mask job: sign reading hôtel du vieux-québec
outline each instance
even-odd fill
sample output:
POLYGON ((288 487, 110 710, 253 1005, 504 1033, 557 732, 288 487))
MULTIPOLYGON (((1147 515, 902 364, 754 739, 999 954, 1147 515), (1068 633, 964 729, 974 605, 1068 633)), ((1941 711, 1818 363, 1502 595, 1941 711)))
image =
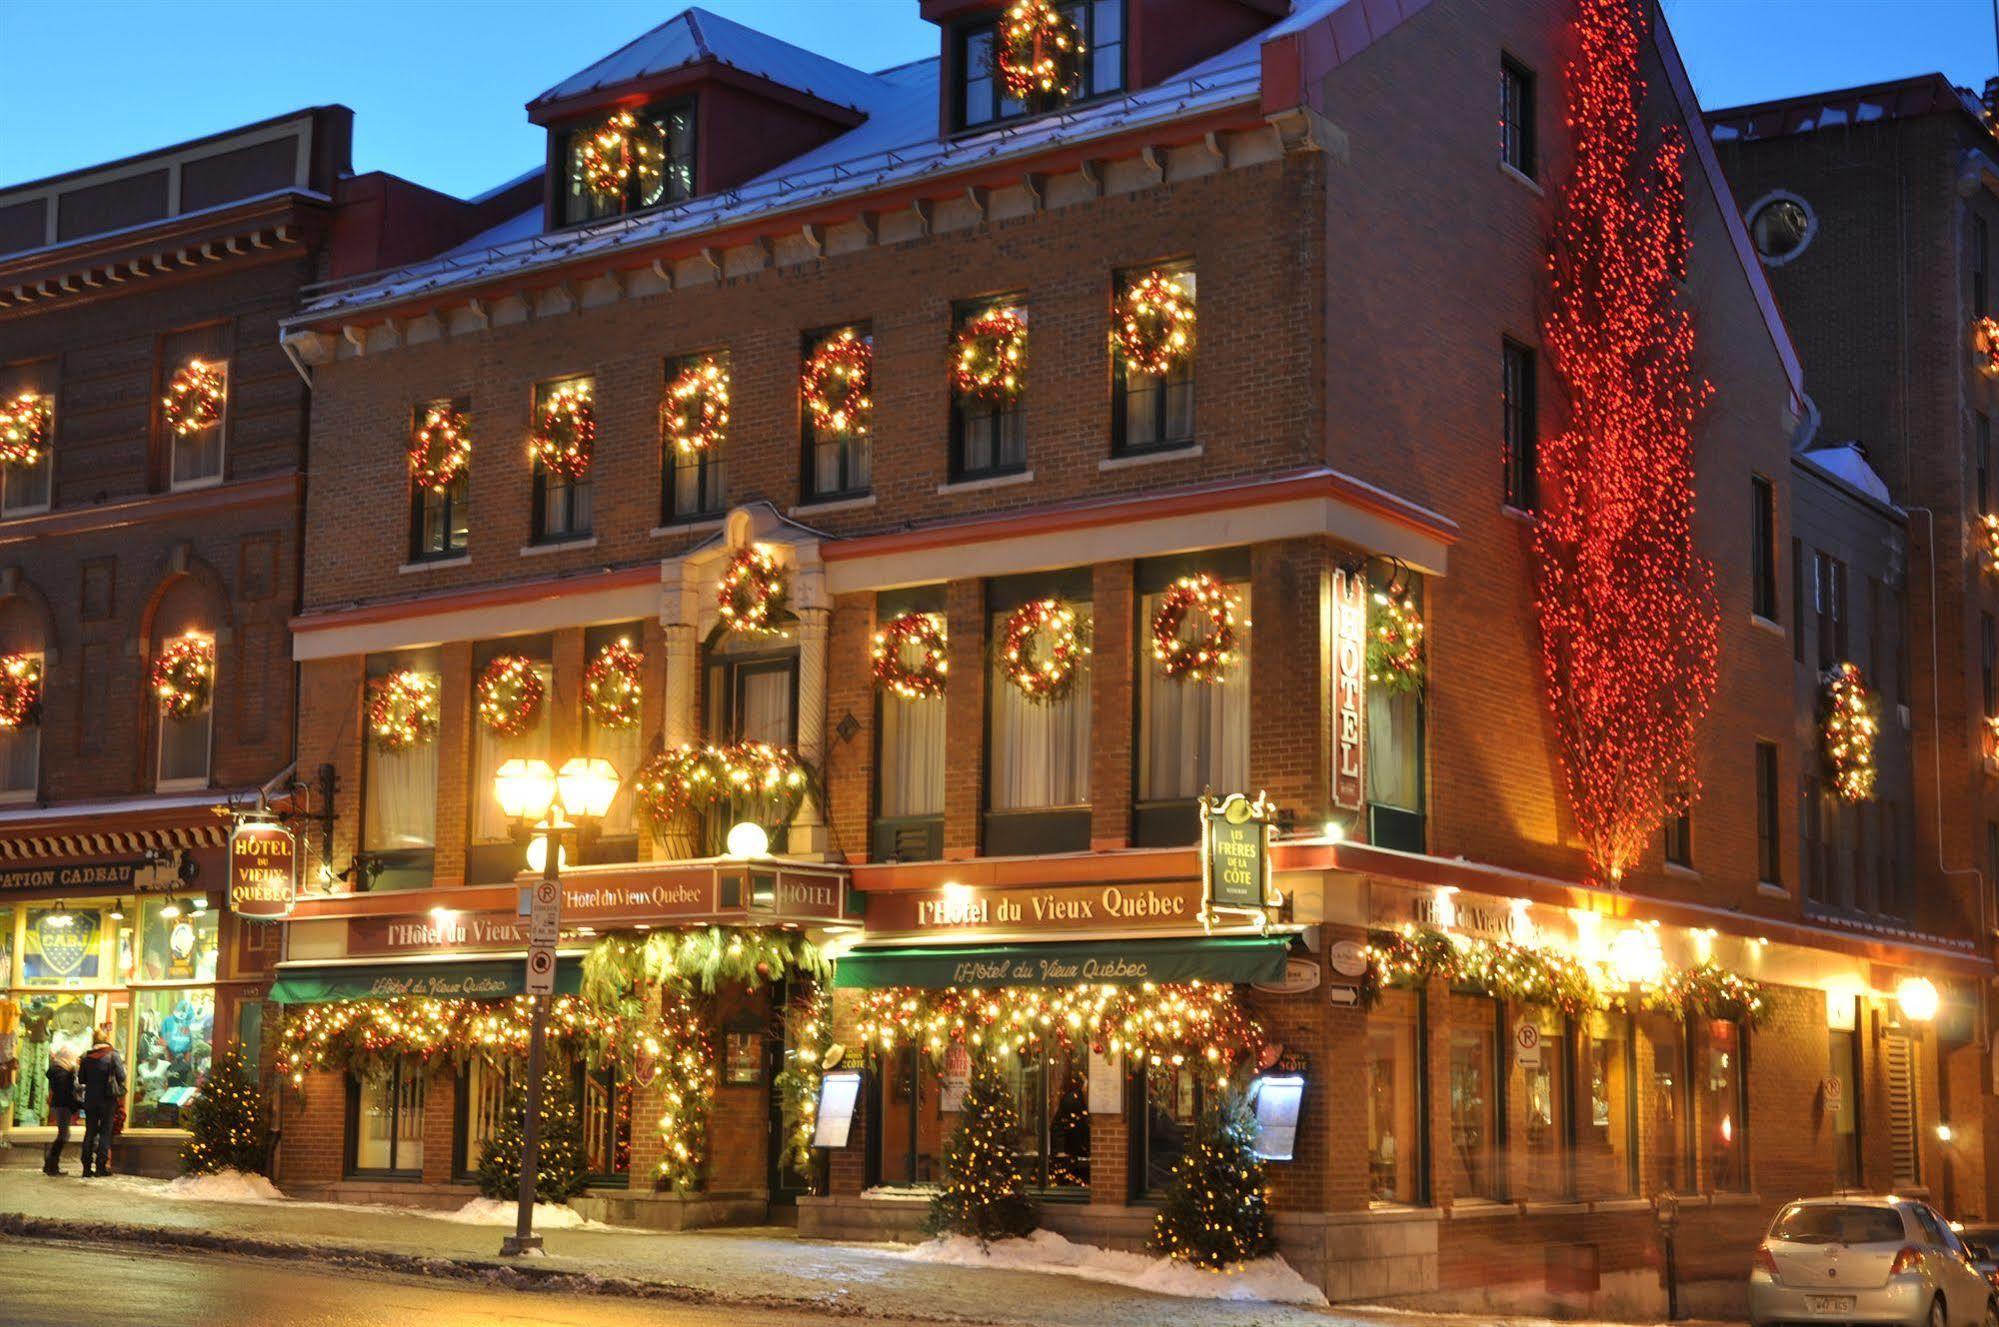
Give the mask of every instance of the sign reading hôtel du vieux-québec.
POLYGON ((291 831, 275 821, 250 820, 239 823, 231 833, 228 846, 228 901, 230 910, 243 918, 278 920, 290 915, 296 895, 297 871, 297 842, 291 831))

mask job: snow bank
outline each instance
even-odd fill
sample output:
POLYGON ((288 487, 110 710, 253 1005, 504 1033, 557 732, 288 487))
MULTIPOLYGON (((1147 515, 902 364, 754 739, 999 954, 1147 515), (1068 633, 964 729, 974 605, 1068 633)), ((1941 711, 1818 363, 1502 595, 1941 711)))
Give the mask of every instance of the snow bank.
POLYGON ((1052 1231, 1041 1230, 1024 1238, 995 1241, 983 1252, 975 1239, 959 1236, 937 1239, 907 1250, 883 1250, 889 1256, 920 1262, 1048 1273, 1117 1284, 1169 1296, 1326 1306, 1326 1296, 1277 1256, 1240 1265, 1226 1273, 1213 1273, 1173 1260, 1073 1243, 1052 1231))
MULTIPOLYGON (((423 1211, 416 1213, 441 1220, 468 1225, 512 1228, 517 1221, 517 1203, 481 1197, 473 1199, 460 1208, 446 1211, 423 1211)), ((600 1223, 591 1222, 566 1205, 536 1203, 533 1212, 533 1225, 535 1230, 597 1228, 603 1228, 600 1223)))
POLYGON ((285 1196, 264 1175, 224 1170, 213 1174, 184 1175, 171 1180, 159 1192, 166 1197, 205 1201, 244 1203, 285 1202, 285 1196))

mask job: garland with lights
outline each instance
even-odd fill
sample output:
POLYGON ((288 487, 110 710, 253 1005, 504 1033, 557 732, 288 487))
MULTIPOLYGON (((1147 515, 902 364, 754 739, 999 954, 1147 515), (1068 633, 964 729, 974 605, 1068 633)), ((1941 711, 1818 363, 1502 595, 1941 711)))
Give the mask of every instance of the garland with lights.
POLYGON ((731 386, 729 370, 714 356, 706 356, 686 367, 667 386, 662 407, 662 427, 666 438, 680 455, 693 456, 718 448, 726 438, 730 418, 731 386))
POLYGON ((1574 1016, 1599 1006, 1598 984, 1582 961, 1556 951, 1413 925, 1372 937, 1367 951, 1371 981, 1362 993, 1369 998, 1385 985, 1420 985, 1439 975, 1454 987, 1480 990, 1509 1001, 1549 1006, 1574 1016))
POLYGON ((818 946, 800 932, 767 928, 729 927, 698 927, 685 929, 652 931, 641 937, 620 934, 600 938, 583 957, 581 992, 587 1000, 628 1017, 638 1013, 634 1005, 651 987, 664 984, 692 993, 712 994, 725 985, 739 985, 751 990, 790 979, 831 980, 831 967, 818 946))
POLYGON ((266 1103, 256 1080, 245 1063, 240 1047, 234 1041, 217 1048, 186 1109, 190 1136, 178 1152, 181 1174, 196 1175, 233 1171, 246 1174, 266 1173, 271 1138, 266 1103))
POLYGON ((560 385, 549 392, 541 404, 537 423, 530 436, 530 453, 550 474, 572 481, 580 481, 590 470, 596 436, 592 390, 588 382, 573 382, 560 385))
POLYGON ((594 725, 606 729, 629 729, 639 724, 642 693, 642 655, 622 639, 607 643, 594 657, 584 671, 582 692, 583 708, 594 725))
MULTIPOLYGON (((1643 1009, 1684 1019, 1727 1020, 1750 1026, 1760 1025, 1768 1011, 1761 984, 1723 968, 1710 960, 1691 968, 1670 970, 1657 982, 1646 986, 1640 994, 1643 1009)), ((1613 1009, 1630 1012, 1629 992, 1611 989, 1607 1003, 1613 1009)))
POLYGON ((1220 683, 1241 659, 1236 617, 1238 598, 1212 575, 1202 573, 1178 578, 1164 591, 1150 624, 1152 655, 1168 678, 1199 683, 1220 683), (1182 635, 1189 616, 1197 614, 1207 622, 1206 629, 1190 635, 1182 635))
POLYGON ((707 1024, 691 1000, 671 984, 662 987, 658 1032, 648 1036, 645 1048, 663 1083, 661 1113, 656 1125, 662 1139, 662 1152, 655 1177, 657 1187, 682 1192, 699 1189, 705 1174, 709 1110, 718 1082, 716 1058, 707 1024))
POLYGON ((1266 1195, 1265 1165, 1255 1152, 1257 1124, 1246 1093, 1224 1090, 1202 1108, 1181 1157, 1177 1160, 1153 1228, 1151 1248, 1155 1253, 1215 1273, 1233 1272, 1239 1265, 1274 1255, 1277 1245, 1266 1195))
POLYGON ((546 696, 546 687, 534 661, 519 655, 501 655, 493 659, 480 674, 474 687, 478 717, 490 732, 503 737, 517 737, 529 731, 538 719, 546 696))
POLYGON ((1718 615, 1713 566, 1695 549, 1692 422, 1711 390, 1694 369, 1695 325, 1678 297, 1689 248, 1685 223, 1684 142, 1673 132, 1648 147, 1640 124, 1642 0, 1582 0, 1574 24, 1575 47, 1565 81, 1575 162, 1561 193, 1551 251, 1543 340, 1570 402, 1568 426, 1544 445, 1543 503, 1533 534, 1544 684, 1569 805, 1587 853, 1591 879, 1613 883, 1651 847, 1658 827, 1697 798, 1696 740, 1717 681, 1718 615))
POLYGON ((43 685, 43 660, 39 654, 12 653, 0 657, 0 731, 16 731, 39 724, 43 685))
POLYGON ((1369 682, 1391 692, 1418 692, 1423 688, 1426 678, 1425 624, 1413 595, 1409 593, 1375 590, 1370 601, 1366 663, 1369 682))
MULTIPOLYGON (((496 1066, 528 1054, 533 1014, 533 997, 517 996, 501 1001, 425 998, 346 1001, 288 1007, 274 1065, 295 1087, 302 1086, 308 1071, 333 1069, 360 1074, 405 1055, 427 1063, 442 1056, 461 1066, 475 1055, 496 1066)), ((608 1063, 615 1049, 632 1043, 627 1020, 576 997, 558 995, 549 1005, 547 1034, 559 1045, 573 1049, 591 1063, 608 1063)))
POLYGON ((643 193, 660 175, 663 145, 647 140, 658 137, 658 131, 642 122, 629 108, 616 111, 579 136, 572 178, 578 189, 592 197, 624 199, 628 186, 636 180, 643 193))
POLYGON ((220 422, 226 400, 226 378, 222 370, 199 359, 191 359, 172 375, 162 400, 162 418, 166 427, 177 437, 184 437, 220 422))
POLYGON ((52 422, 51 398, 38 393, 25 392, 0 405, 0 465, 27 468, 37 465, 47 449, 52 422))
POLYGON ((436 678, 403 667, 370 682, 368 716, 369 734, 377 750, 389 754, 397 754, 428 743, 437 735, 440 719, 439 686, 436 678))
POLYGON ((1973 344, 1977 354, 1977 367, 1988 376, 1999 376, 1999 319, 1988 315, 1976 318, 1973 323, 1973 344))
POLYGON ((649 759, 632 778, 635 807, 656 830, 665 831, 682 812, 725 803, 741 806, 753 798, 765 803, 760 809, 776 823, 787 822, 812 786, 812 772, 790 751, 762 742, 741 742, 727 745, 687 744, 661 751, 649 759))
POLYGON ((871 649, 874 680, 878 686, 903 699, 920 700, 943 695, 949 667, 945 621, 940 614, 912 610, 889 620, 874 634, 871 649))
POLYGON ((1999 571, 1999 514, 1987 514, 1980 516, 1981 555, 1980 559, 1987 571, 1999 571))
POLYGON ((464 413, 446 404, 428 408, 421 424, 414 430, 408 452, 408 464, 412 482, 417 488, 441 494, 468 471, 472 449, 469 421, 464 413))
POLYGON ((765 633, 777 631, 774 622, 786 605, 787 588, 777 557, 764 545, 751 545, 740 550, 732 557, 720 581, 717 596, 718 613, 728 630, 765 633))
POLYGON ((1008 98, 1021 102, 1041 96, 1066 100, 1083 89, 1086 45, 1079 26, 1049 0, 1015 0, 1000 19, 991 48, 991 65, 1008 98))
POLYGON ((166 716, 176 720, 186 719, 205 710, 211 698, 214 672, 214 645, 208 638, 190 634, 170 639, 155 660, 151 675, 151 684, 166 716))
POLYGON ((785 1035, 784 1062, 774 1081, 793 1123, 781 1143, 782 1162, 810 1180, 814 1175, 818 1096, 832 1046, 833 1022, 830 992, 823 981, 812 981, 789 1002, 784 1012, 785 1035))
POLYGON ((976 1055, 955 1127, 944 1145, 942 1159, 943 1182, 930 1200, 927 1228, 934 1234, 966 1236, 977 1240, 982 1250, 993 1240, 1025 1236, 1038 1226, 1037 1207, 1028 1194, 1019 1146, 1021 1121, 1005 1077, 995 1062, 976 1055))
POLYGON ((1171 274, 1154 269, 1131 281, 1118 297, 1113 313, 1113 340, 1128 367, 1138 374, 1163 377, 1179 366, 1192 351, 1195 321, 1194 295, 1171 274))
POLYGON ((1018 401, 1023 390, 1027 343, 1027 324, 1023 311, 1010 307, 993 307, 968 320, 955 333, 952 344, 951 381, 954 389, 962 398, 995 408, 1006 408, 1018 401))
POLYGON ((1818 706, 1821 756, 1836 793, 1849 803, 1873 799, 1876 779, 1874 750, 1878 729, 1877 703, 1857 665, 1844 661, 1826 672, 1822 679, 1818 706))
POLYGON ((865 436, 869 431, 873 401, 871 395, 872 345, 849 327, 822 341, 809 355, 801 375, 801 391, 817 432, 830 436, 865 436))
POLYGON ((1000 642, 1000 664, 1003 676, 1032 702, 1055 701, 1068 693, 1076 678, 1082 661, 1090 652, 1085 628, 1076 609, 1056 598, 1044 598, 1024 603, 1008 617, 1000 642), (1041 643, 1046 638, 1045 657, 1041 643))

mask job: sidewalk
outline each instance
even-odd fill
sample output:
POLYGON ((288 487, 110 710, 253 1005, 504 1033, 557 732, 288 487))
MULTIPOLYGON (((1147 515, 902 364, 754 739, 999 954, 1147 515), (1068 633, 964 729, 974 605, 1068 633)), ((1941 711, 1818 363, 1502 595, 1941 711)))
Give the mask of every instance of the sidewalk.
POLYGON ((911 1262, 868 1247, 803 1240, 785 1230, 763 1229, 665 1234, 604 1229, 547 1231, 545 1259, 503 1262, 495 1256, 503 1231, 387 1208, 305 1203, 218 1203, 166 1197, 164 1182, 119 1176, 100 1182, 0 1169, 0 1215, 0 1232, 7 1236, 129 1241, 322 1262, 481 1281, 678 1300, 944 1322, 1065 1327, 1418 1327, 1433 1323, 1470 1327, 1471 1320, 1357 1310, 1326 1310, 1168 1298, 1073 1278, 1010 1270, 966 1269, 911 1262))

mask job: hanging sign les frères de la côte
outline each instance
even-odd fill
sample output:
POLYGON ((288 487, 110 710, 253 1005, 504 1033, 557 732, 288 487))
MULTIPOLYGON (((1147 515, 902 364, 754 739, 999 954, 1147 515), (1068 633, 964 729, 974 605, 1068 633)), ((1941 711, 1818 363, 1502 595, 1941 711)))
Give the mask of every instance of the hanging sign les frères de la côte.
POLYGON ((1211 910, 1263 910, 1269 895, 1269 840, 1275 809, 1260 796, 1255 801, 1238 792, 1219 799, 1203 796, 1200 801, 1201 832, 1201 859, 1206 905, 1211 910))

